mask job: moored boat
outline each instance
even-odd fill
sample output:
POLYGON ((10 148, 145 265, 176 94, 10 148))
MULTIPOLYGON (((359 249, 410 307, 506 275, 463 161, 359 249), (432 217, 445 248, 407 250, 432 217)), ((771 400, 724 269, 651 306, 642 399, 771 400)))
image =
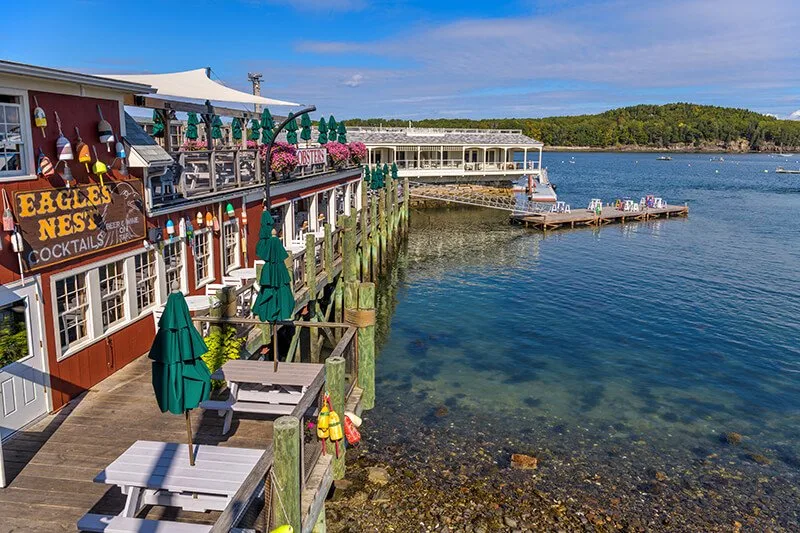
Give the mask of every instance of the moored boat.
POLYGON ((661 156, 657 158, 657 160, 662 161, 670 161, 672 160, 671 156, 661 156))

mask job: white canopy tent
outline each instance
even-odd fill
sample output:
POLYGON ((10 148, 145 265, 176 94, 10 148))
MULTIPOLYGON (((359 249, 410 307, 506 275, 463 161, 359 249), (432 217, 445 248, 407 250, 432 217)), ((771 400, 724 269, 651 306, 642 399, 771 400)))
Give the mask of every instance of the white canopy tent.
POLYGON ((188 71, 160 74, 146 74, 124 75, 119 74, 101 75, 106 78, 149 85, 156 89, 156 93, 147 96, 154 97, 175 97, 179 98, 249 104, 259 104, 265 106, 297 106, 301 104, 258 96, 230 88, 209 78, 210 68, 202 68, 188 71))

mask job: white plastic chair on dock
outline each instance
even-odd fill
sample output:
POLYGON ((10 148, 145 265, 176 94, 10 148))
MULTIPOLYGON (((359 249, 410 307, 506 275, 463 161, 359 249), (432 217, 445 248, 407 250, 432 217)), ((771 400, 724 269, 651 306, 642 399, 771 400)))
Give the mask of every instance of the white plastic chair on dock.
POLYGON ((566 213, 571 213, 571 207, 569 204, 565 204, 563 208, 563 212, 566 213))
POLYGON ((625 200, 624 204, 623 205, 623 211, 626 212, 633 211, 634 202, 631 200, 625 200))
POLYGON ((602 201, 601 199, 593 198, 592 200, 591 198, 589 205, 587 209, 590 212, 595 212, 598 206, 602 209, 602 201))
POLYGON ((640 204, 637 203, 633 203, 632 206, 632 211, 635 212, 640 212, 640 204))
POLYGON ((666 201, 665 201, 661 198, 655 198, 654 207, 657 208, 665 208, 667 205, 666 201))

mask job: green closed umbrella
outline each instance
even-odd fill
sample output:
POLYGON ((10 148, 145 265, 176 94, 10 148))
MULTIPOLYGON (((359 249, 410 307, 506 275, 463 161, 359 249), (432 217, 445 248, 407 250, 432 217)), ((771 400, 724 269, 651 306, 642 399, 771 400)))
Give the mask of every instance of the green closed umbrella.
POLYGON ((391 169, 391 175, 393 179, 397 180, 398 178, 398 167, 396 163, 397 162, 393 162, 391 169))
POLYGON ((370 187, 371 183, 371 173, 368 165, 365 165, 364 168, 364 178, 363 178, 368 187, 370 187))
POLYGON ((300 122, 301 129, 300 138, 306 141, 307 148, 312 135, 311 126, 312 128, 312 122, 308 114, 309 113, 304 113, 301 118, 301 124, 300 122))
POLYGON ((261 138, 261 142, 264 144, 268 144, 273 138, 273 131, 275 127, 274 120, 269 110, 265 108, 262 113, 260 126, 262 131, 261 138))
POLYGON ((373 170, 372 175, 371 186, 373 190, 376 190, 384 187, 384 183, 383 174, 379 167, 377 165, 373 170))
POLYGON ((387 163, 386 162, 383 166, 382 171, 383 178, 384 180, 389 177, 390 173, 389 167, 387 163))
POLYGON ((328 122, 328 135, 329 141, 335 141, 336 139, 337 127, 337 123, 333 115, 331 115, 328 122))
POLYGON ((324 117, 319 120, 318 129, 319 133, 317 141, 320 145, 326 145, 329 139, 327 134, 328 130, 326 121, 325 121, 324 117))
POLYGON ((152 362, 152 383, 158 405, 162 412, 170 412, 174 414, 184 414, 186 419, 189 446, 190 464, 194 467, 194 457, 191 426, 189 411, 208 399, 211 391, 210 372, 201 356, 209 350, 199 332, 194 328, 184 296, 178 290, 170 294, 158 325, 158 330, 148 355, 152 362))
POLYGON ((232 136, 234 140, 241 141, 242 137, 242 124, 239 118, 234 118, 231 125, 232 129, 232 136))
POLYGON ((198 132, 197 125, 199 121, 197 114, 192 112, 188 114, 186 133, 186 138, 191 140, 195 140, 199 137, 198 132))
POLYGON ((290 119, 285 128, 287 132, 286 136, 288 144, 298 144, 297 136, 298 126, 293 114, 290 111, 288 118, 290 119))
POLYGON ((339 122, 337 129, 338 137, 338 139, 337 139, 339 143, 346 144, 347 142, 346 134, 347 132, 344 122, 339 122))
POLYGON ((223 125, 221 118, 218 116, 214 116, 211 126, 211 139, 222 139, 222 133, 221 129, 223 125))
POLYGON ((258 293, 252 309, 254 314, 262 321, 271 323, 273 332, 274 360, 274 368, 277 372, 278 356, 277 329, 274 324, 278 321, 291 319, 294 310, 295 302, 291 284, 291 280, 285 261, 288 255, 280 239, 272 233, 275 222, 267 209, 262 214, 258 241, 256 247, 256 255, 265 262, 258 276, 258 293))
POLYGON ((249 140, 251 140, 258 141, 259 137, 259 124, 258 120, 252 118, 251 123, 251 131, 249 135, 249 140))
POLYGON ((152 137, 156 138, 164 136, 164 126, 161 114, 156 110, 154 108, 152 118, 153 122, 152 137))

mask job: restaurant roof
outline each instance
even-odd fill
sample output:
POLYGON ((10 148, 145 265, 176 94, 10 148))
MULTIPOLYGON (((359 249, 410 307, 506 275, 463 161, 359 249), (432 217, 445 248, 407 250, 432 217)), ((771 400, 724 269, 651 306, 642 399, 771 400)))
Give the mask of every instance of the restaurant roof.
POLYGON ((390 128, 352 127, 347 129, 347 137, 349 142, 361 142, 368 145, 457 145, 461 146, 482 145, 523 146, 539 147, 543 143, 525 135, 519 130, 489 130, 467 129, 413 128, 390 128))
POLYGON ((125 113, 126 134, 123 140, 128 144, 131 153, 130 162, 131 166, 158 166, 162 167, 173 163, 173 159, 136 121, 131 115, 125 113), (137 162, 136 155, 142 162, 137 162))
POLYGON ((26 77, 30 77, 65 82, 111 89, 133 94, 152 93, 156 91, 149 85, 131 81, 110 79, 105 77, 33 65, 3 60, 0 60, 0 73, 26 77))

